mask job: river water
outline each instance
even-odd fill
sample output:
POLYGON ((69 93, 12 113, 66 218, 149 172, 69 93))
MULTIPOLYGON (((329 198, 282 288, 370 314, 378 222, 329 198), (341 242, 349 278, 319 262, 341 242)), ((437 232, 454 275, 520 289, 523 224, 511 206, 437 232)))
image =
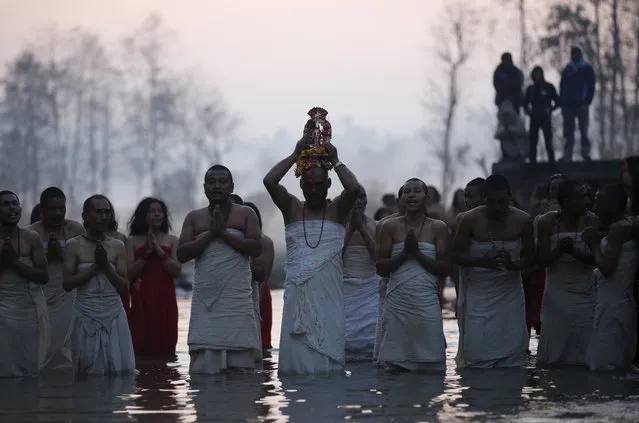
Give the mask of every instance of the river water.
MULTIPOLYGON (((188 373, 189 358, 186 345, 190 299, 179 299, 180 319, 177 359, 173 361, 140 360, 137 366, 140 373, 137 377, 91 380, 76 382, 68 375, 50 375, 32 380, 0 379, 0 421, 7 422, 301 422, 308 423, 350 421, 375 422, 418 422, 495 421, 520 422, 572 421, 589 422, 615 421, 636 423, 639 419, 639 371, 623 375, 595 374, 579 369, 536 370, 533 361, 527 369, 468 371, 460 373, 455 370, 454 361, 458 337, 457 325, 450 311, 445 311, 444 327, 447 341, 448 370, 445 376, 421 374, 388 374, 369 363, 349 364, 345 375, 329 376, 277 377, 277 349, 265 362, 263 371, 248 375, 190 377, 188 373)), ((278 346, 283 291, 273 291, 273 344, 278 346)), ((536 351, 537 342, 534 338, 531 342, 532 353, 536 351)))

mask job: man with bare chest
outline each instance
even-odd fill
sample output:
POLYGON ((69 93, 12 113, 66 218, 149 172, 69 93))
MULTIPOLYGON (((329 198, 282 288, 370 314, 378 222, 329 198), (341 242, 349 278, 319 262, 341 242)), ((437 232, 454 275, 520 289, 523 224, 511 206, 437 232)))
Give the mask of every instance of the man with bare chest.
POLYGON ((352 211, 350 220, 346 227, 343 256, 344 288, 345 322, 345 347, 347 360, 371 360, 373 353, 378 314, 379 300, 379 277, 376 272, 375 259, 375 228, 376 222, 365 214, 367 202, 366 192, 362 188, 352 211))
POLYGON ((360 185, 353 173, 337 158, 337 151, 333 145, 327 144, 327 161, 322 160, 299 163, 308 166, 300 170, 301 177, 300 184, 305 200, 301 201, 286 190, 280 182, 297 160, 298 155, 308 146, 309 140, 302 138, 291 155, 279 162, 264 178, 263 182, 275 204, 283 214, 285 225, 287 250, 286 273, 280 347, 279 372, 285 374, 343 372, 345 361, 345 333, 342 254, 345 235, 345 225, 360 191, 360 185), (332 166, 344 187, 344 192, 329 203, 327 197, 331 181, 328 171, 332 166))
POLYGON ((503 175, 490 175, 484 185, 485 204, 465 213, 456 232, 453 248, 453 263, 467 268, 464 276, 465 306, 458 311, 460 334, 459 348, 456 359, 458 367, 523 367, 527 362, 528 335, 525 316, 525 303, 520 271, 531 264, 534 258, 534 244, 532 219, 528 214, 510 205, 511 195, 509 183, 503 175))
POLYGON ((380 275, 389 277, 387 292, 382 313, 382 338, 380 344, 378 361, 386 364, 389 368, 413 371, 445 371, 445 340, 443 330, 442 315, 438 297, 438 281, 449 274, 449 237, 448 228, 445 222, 427 217, 424 212, 427 200, 428 190, 424 182, 415 178, 407 181, 403 186, 402 200, 406 215, 389 218, 384 223, 377 242, 377 270, 380 275))
POLYGON ((556 364, 587 365, 586 355, 592 331, 595 296, 592 276, 594 268, 594 258, 581 236, 581 232, 587 227, 599 228, 599 220, 594 213, 587 211, 585 186, 571 180, 563 180, 556 189, 556 200, 560 210, 550 211, 540 217, 538 223, 538 261, 546 270, 545 286, 541 311, 541 323, 544 328, 539 341, 537 357, 537 365, 552 365, 556 364))
POLYGON ((45 367, 51 369, 71 367, 71 349, 65 343, 67 333, 70 326, 73 313, 73 303, 75 299, 75 291, 67 292, 63 289, 63 248, 70 239, 85 233, 85 228, 78 222, 66 219, 66 196, 58 187, 49 187, 40 194, 41 220, 28 228, 38 233, 47 257, 49 274, 49 283, 42 287, 46 298, 50 318, 51 332, 51 340, 45 362, 45 367))
POLYGON ((260 256, 262 248, 261 232, 257 216, 251 208, 234 203, 230 197, 234 188, 232 174, 225 166, 214 165, 206 173, 204 179, 204 192, 209 201, 209 206, 189 213, 185 219, 178 243, 177 257, 183 263, 195 259, 195 275, 188 338, 189 351, 191 359, 189 372, 193 374, 215 374, 228 371, 254 369, 256 348, 259 343, 258 325, 253 311, 252 289, 251 258, 260 256))
POLYGON ((70 240, 64 249, 63 262, 64 266, 63 285, 66 292, 77 290, 71 326, 71 341, 74 372, 77 376, 119 374, 132 374, 135 370, 135 358, 127 318, 119 295, 128 291, 126 247, 122 241, 107 236, 113 211, 108 200, 103 195, 93 195, 84 202, 82 216, 87 232, 70 240))
POLYGON ((47 262, 37 234, 30 230, 20 228, 18 224, 22 215, 22 209, 19 198, 11 191, 1 191, 0 196, 0 356, 0 377, 13 377, 36 376, 42 368, 49 339, 49 328, 45 297, 41 287, 48 282, 47 262))

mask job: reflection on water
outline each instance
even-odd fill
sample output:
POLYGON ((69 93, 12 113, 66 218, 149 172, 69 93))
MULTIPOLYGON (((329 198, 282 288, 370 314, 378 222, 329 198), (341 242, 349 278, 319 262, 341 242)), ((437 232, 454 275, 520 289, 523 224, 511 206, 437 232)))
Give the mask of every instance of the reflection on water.
MULTIPOLYGON (((180 323, 177 356, 170 359, 142 359, 137 362, 138 376, 108 379, 96 378, 75 383, 68 374, 47 375, 35 380, 0 379, 0 421, 5 422, 167 422, 273 422, 394 421, 453 421, 468 420, 491 421, 547 421, 573 419, 584 421, 618 420, 639 421, 639 372, 623 375, 595 374, 579 368, 535 369, 533 359, 527 369, 466 370, 459 372, 453 367, 457 344, 457 324, 448 312, 444 321, 447 343, 448 370, 445 375, 403 373, 390 375, 366 362, 349 364, 345 375, 277 377, 277 349, 265 360, 264 370, 254 374, 223 376, 189 376, 186 340, 190 300, 180 300, 180 323)), ((282 298, 282 291, 273 291, 274 314, 273 343, 278 345, 282 298)), ((532 340, 531 351, 536 352, 536 340, 532 340)))

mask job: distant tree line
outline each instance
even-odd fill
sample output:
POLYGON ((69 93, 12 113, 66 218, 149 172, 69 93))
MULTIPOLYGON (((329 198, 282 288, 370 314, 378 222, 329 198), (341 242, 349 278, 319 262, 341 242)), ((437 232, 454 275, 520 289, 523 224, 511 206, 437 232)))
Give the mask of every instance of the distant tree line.
POLYGON ((158 14, 153 14, 112 49, 105 45, 98 35, 82 29, 47 32, 46 41, 26 46, 6 66, 0 76, 0 177, 3 187, 14 189, 29 203, 36 204, 41 189, 50 185, 60 186, 67 193, 70 206, 77 207, 86 196, 98 192, 109 195, 115 176, 130 175, 138 194, 163 194, 176 213, 180 213, 195 206, 202 169, 211 162, 217 161, 232 148, 231 135, 238 122, 223 103, 221 97, 210 82, 198 80, 189 72, 178 72, 169 63, 179 63, 179 59, 169 56, 169 47, 177 41, 158 14))

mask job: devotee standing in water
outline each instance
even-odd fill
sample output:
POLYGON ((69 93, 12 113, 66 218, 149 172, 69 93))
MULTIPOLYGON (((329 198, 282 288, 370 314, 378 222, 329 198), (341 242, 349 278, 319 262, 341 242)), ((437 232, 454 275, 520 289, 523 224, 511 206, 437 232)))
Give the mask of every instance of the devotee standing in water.
POLYGON ((228 371, 254 369, 255 350, 259 337, 253 307, 251 281, 251 257, 260 257, 262 250, 261 232, 257 218, 252 208, 233 203, 230 198, 234 188, 233 178, 229 169, 221 165, 214 165, 204 175, 204 191, 210 206, 192 211, 185 217, 176 257, 183 263, 195 258, 195 270, 188 338, 189 353, 191 357, 189 372, 193 374, 215 374, 228 371))
POLYGON ((70 326, 73 313, 73 305, 76 295, 76 291, 66 292, 63 288, 63 248, 70 239, 85 233, 83 225, 78 222, 66 219, 66 196, 58 187, 49 187, 40 194, 41 220, 28 228, 38 233, 45 251, 48 263, 49 281, 42 289, 46 298, 51 328, 51 338, 45 362, 45 367, 53 369, 71 367, 71 349, 65 344, 66 336, 70 326))
POLYGON ((637 338, 637 305, 634 299, 634 289, 635 277, 638 267, 638 254, 636 237, 637 225, 633 219, 625 217, 625 211, 627 204, 627 194, 622 184, 612 184, 606 186, 597 193, 595 201, 595 211, 603 225, 609 227, 609 233, 602 240, 596 228, 590 226, 584 230, 582 237, 594 254, 596 269, 594 273, 596 288, 596 304, 594 314, 594 331, 591 337, 588 355, 588 368, 594 371, 623 371, 632 368, 637 338))
POLYGON ((446 223, 427 217, 424 212, 427 199, 427 188, 423 181, 416 179, 410 179, 404 184, 402 197, 406 215, 390 218, 385 222, 381 230, 377 247, 377 270, 380 275, 389 277, 388 287, 384 304, 382 320, 382 337, 378 360, 393 369, 417 371, 426 370, 445 371, 445 340, 443 330, 442 316, 438 298, 438 280, 447 276, 449 272, 449 235, 446 223))
POLYGON ((485 204, 465 213, 455 236, 453 251, 453 263, 466 268, 464 275, 465 307, 458 311, 458 318, 462 319, 459 349, 456 360, 458 367, 478 367, 483 368, 524 366, 527 360, 528 336, 525 317, 525 303, 520 271, 532 263, 534 256, 533 224, 529 215, 510 205, 511 196, 510 185, 503 175, 490 175, 484 185, 485 204))
MULTIPOLYGON (((253 280, 253 296, 254 308, 257 312, 256 320, 258 321, 260 329, 261 347, 263 351, 273 348, 271 342, 272 316, 272 301, 269 280, 273 265, 274 257, 274 244, 271 238, 267 236, 262 232, 262 252, 260 256, 254 259, 251 268, 253 280), (255 281, 259 286, 256 296, 255 281)), ((256 205, 250 202, 246 202, 245 205, 253 209, 257 216, 260 228, 262 230, 262 221, 260 212, 256 205)))
POLYGON ((130 290, 131 302, 129 321, 134 349, 136 356, 171 356, 175 354, 178 332, 178 312, 174 279, 181 274, 181 265, 177 258, 177 237, 169 233, 171 229, 168 209, 164 202, 156 198, 145 198, 138 205, 129 223, 129 236, 127 242, 128 276, 132 285, 130 290))
POLYGON ((49 279, 46 258, 37 232, 18 227, 22 214, 22 209, 19 198, 11 191, 0 191, 0 377, 15 377, 36 376, 43 366, 49 342, 49 326, 46 300, 41 287, 47 283, 49 279))
POLYGON ((379 277, 376 272, 375 259, 375 230, 376 222, 364 214, 367 203, 366 193, 362 187, 352 211, 350 220, 347 225, 343 255, 344 289, 345 321, 345 347, 347 360, 371 359, 373 354, 379 303, 379 277))
POLYGON ((129 374, 135 372, 135 358, 127 318, 119 295, 128 291, 126 246, 120 240, 107 236, 113 213, 109 201, 103 195, 94 195, 84 202, 82 216, 87 233, 69 240, 64 251, 64 289, 68 291, 77 290, 71 329, 71 340, 74 372, 77 376, 117 374, 129 374))
POLYGON ((561 210, 547 212, 538 220, 538 256, 540 264, 546 267, 546 280, 541 312, 541 323, 545 329, 541 335, 538 348, 537 365, 569 364, 574 365, 586 365, 586 355, 592 331, 595 296, 592 277, 594 258, 583 241, 581 234, 585 227, 599 227, 598 217, 586 210, 585 195, 585 188, 573 180, 564 180, 559 186, 557 192, 557 201, 561 210))
POLYGON ((264 178, 263 182, 275 204, 283 214, 285 226, 287 251, 286 274, 279 359, 279 373, 284 374, 295 374, 333 372, 343 372, 345 361, 345 332, 342 255, 346 223, 360 191, 360 185, 353 173, 338 159, 336 147, 327 143, 327 157, 296 161, 311 142, 306 134, 297 144, 293 153, 274 166, 264 178), (300 184, 305 200, 301 201, 287 191, 279 182, 297 161, 297 174, 301 176, 300 184), (328 204, 327 200, 328 190, 331 184, 328 171, 333 167, 344 188, 344 192, 328 204))

